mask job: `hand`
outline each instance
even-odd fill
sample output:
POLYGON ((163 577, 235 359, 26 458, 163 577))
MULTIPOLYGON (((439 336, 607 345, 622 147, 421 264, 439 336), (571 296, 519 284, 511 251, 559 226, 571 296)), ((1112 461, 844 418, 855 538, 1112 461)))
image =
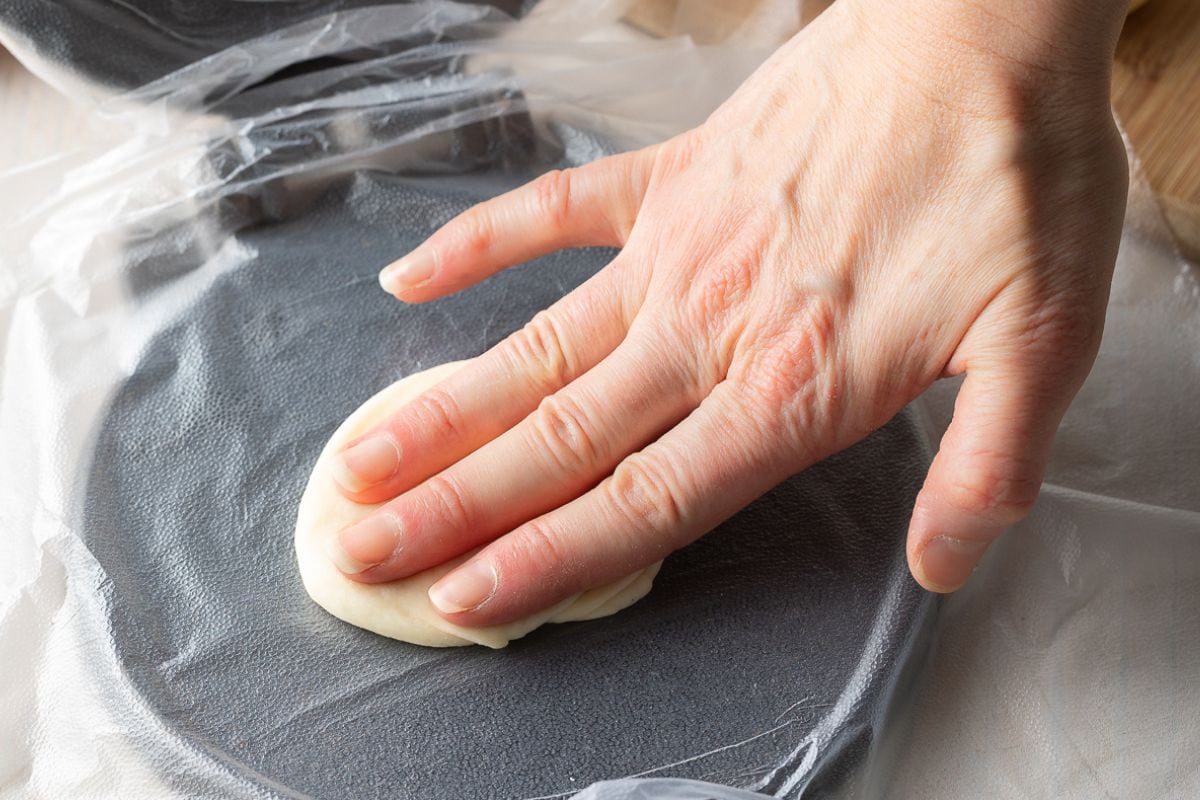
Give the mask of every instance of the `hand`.
POLYGON ((1037 495, 1055 428, 1091 365, 1099 341, 1122 219, 1127 179, 1124 150, 1108 106, 1108 67, 1123 11, 1121 4, 995 0, 982 8, 970 2, 842 0, 770 58, 703 126, 651 148, 549 175, 459 215, 380 277, 385 287, 406 302, 425 302, 471 285, 508 266, 566 246, 609 245, 623 248, 610 265, 471 365, 420 397, 343 453, 342 488, 353 500, 389 503, 340 535, 340 566, 357 581, 400 579, 482 545, 480 552, 432 588, 431 599, 452 622, 482 626, 512 620, 645 566, 697 538, 789 475, 867 436, 940 377, 966 373, 954 415, 913 510, 907 553, 915 579, 934 592, 960 587, 989 543, 1029 510, 1037 495), (1042 33, 1031 37, 1008 20, 1042 33))

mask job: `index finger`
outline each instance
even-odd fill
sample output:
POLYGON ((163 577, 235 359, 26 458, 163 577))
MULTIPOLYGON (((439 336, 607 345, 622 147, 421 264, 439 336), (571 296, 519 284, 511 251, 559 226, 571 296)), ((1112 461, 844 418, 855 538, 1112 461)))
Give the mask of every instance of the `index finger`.
POLYGON ((372 503, 385 501, 412 487, 501 435, 526 417, 544 397, 553 394, 607 356, 623 340, 628 326, 624 286, 616 264, 611 264, 480 357, 413 399, 389 419, 350 443, 332 463, 331 471, 342 492, 357 502, 372 503))

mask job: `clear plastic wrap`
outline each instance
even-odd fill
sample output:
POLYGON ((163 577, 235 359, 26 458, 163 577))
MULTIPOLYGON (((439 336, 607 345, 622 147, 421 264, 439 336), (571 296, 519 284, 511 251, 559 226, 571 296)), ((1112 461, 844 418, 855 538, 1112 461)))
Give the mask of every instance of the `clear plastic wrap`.
MULTIPOLYGON (((1045 671, 1054 645, 1128 651, 1195 628, 1197 512, 1195 442, 1172 425, 1193 426, 1200 318, 1196 271, 1164 252, 1152 206, 1131 204, 1104 354, 1063 430, 1045 501, 986 565, 977 587, 950 602, 931 652, 935 604, 904 572, 903 527, 954 386, 941 386, 864 443, 791 480, 703 541, 671 558, 650 598, 611 620, 548 629, 501 653, 428 651, 382 640, 329 619, 303 597, 290 554, 290 526, 300 485, 329 430, 361 400, 400 374, 479 352, 601 266, 611 254, 593 249, 550 256, 429 307, 400 308, 374 289, 375 270, 458 210, 546 170, 659 140, 702 120, 798 22, 798 8, 758 17, 719 45, 645 38, 617 22, 631 3, 546 2, 518 20, 487 6, 432 2, 308 13, 227 48, 179 33, 180 62, 161 72, 136 59, 120 75, 90 67, 68 33, 41 47, 9 7, 0 36, 41 74, 95 109, 95 133, 86 149, 0 176, 0 637, 0 795, 19 797, 569 796, 595 798, 890 797, 933 794, 921 765, 943 766, 939 787, 990 764, 983 781, 1012 766, 1002 759, 948 762, 945 698, 982 715, 1016 693, 1005 684, 1004 659, 1046 675, 1042 704, 1022 702, 1010 730, 1038 711, 1056 721, 1086 701, 1063 675, 1045 671), (1180 602, 1137 606, 1164 615, 1099 644, 1090 639, 1109 586, 1153 585, 1167 556, 1180 602), (1037 555, 1041 571, 1012 578, 1037 585, 1041 659, 1005 646, 1027 595, 993 587, 1037 555), (987 659, 990 685, 963 681, 954 659, 987 659), (1137 548, 1144 568, 1112 584, 1111 560, 1137 548), (1092 557, 1081 532, 1109 547, 1092 557), (1140 373, 1123 381, 1133 351, 1140 373)), ((1171 638, 1181 708, 1194 712, 1198 639, 1171 638)), ((1093 754, 1080 748, 1051 765, 1077 778, 1093 754)), ((1118 718, 1143 721, 1141 699, 1108 698, 1118 718)), ((1051 726, 1037 745, 1055 754, 1059 731, 1051 726)))
MULTIPOLYGON (((1176 252, 1148 184, 1138 175, 1133 154, 1134 177, 1101 348, 1095 366, 1059 429, 1043 491, 1034 512, 995 546, 970 585, 941 604, 935 645, 911 707, 910 728, 885 779, 888 797, 1116 798, 1188 798, 1200 794, 1196 755, 1200 750, 1200 510, 1200 290, 1200 269, 1176 252)), ((920 401, 935 431, 947 424, 956 385, 938 385, 920 401)))

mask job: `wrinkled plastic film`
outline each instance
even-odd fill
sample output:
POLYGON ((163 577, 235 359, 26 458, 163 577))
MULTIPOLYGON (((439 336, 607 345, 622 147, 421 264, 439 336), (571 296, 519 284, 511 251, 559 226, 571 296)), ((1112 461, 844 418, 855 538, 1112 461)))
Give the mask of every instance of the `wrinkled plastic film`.
MULTIPOLYGON (((1200 272, 1174 248, 1153 195, 1131 154, 1133 173, 1128 210, 1109 303, 1104 337, 1092 372, 1065 417, 1055 441, 1042 494, 1032 514, 995 545, 968 586, 942 603, 935 641, 907 712, 909 735, 897 737, 892 769, 872 773, 864 796, 921 797, 934 785, 939 796, 1180 798, 1200 793, 1195 761, 1200 732, 1194 722, 1200 712, 1200 464, 1200 272)), ((936 432, 948 424, 955 387, 941 383, 923 397, 921 405, 936 432)))
MULTIPOLYGON (((302 595, 290 551, 291 516, 307 471, 330 430, 367 396, 403 374, 482 351, 601 267, 612 253, 593 249, 553 255, 427 307, 400 307, 376 289, 375 271, 458 211, 545 171, 660 140, 701 120, 749 72, 788 23, 702 48, 685 38, 648 40, 614 24, 629 4, 548 4, 519 21, 486 7, 427 2, 311 16, 122 88, 87 67, 67 43, 29 55, 64 88, 83 83, 102 123, 92 149, 2 177, 22 193, 0 193, 3 347, 0 419, 3 548, 0 628, 4 740, 25 743, 0 754, 0 786, 17 796, 568 796, 596 781, 582 797, 880 796, 918 758, 905 744, 914 719, 929 732, 920 698, 939 694, 942 668, 924 669, 933 605, 908 579, 902 555, 907 514, 944 416, 936 396, 908 411, 866 442, 789 481, 710 536, 668 560, 651 597, 611 620, 545 629, 501 653, 431 651, 382 640, 328 618, 302 595)), ((1140 293, 1113 292, 1141 320, 1151 308, 1186 337, 1196 330, 1186 267, 1178 285, 1140 284, 1140 293)), ((1083 426, 1076 438, 1093 449, 1056 454, 1059 474, 1133 462, 1134 437, 1108 442, 1083 426)), ((1129 245, 1152 210, 1134 207, 1118 277, 1139 269, 1148 252, 1129 245)), ((1144 496, 1146 487, 1112 469, 1098 496, 1144 496)), ((1109 393, 1084 390, 1084 402, 1103 408, 1109 393)), ((1142 346, 1151 349, 1162 332, 1146 331, 1142 346)))
MULTIPOLYGON (((661 776, 783 791, 845 774, 871 741, 872 717, 928 606, 904 573, 897 533, 926 456, 911 421, 902 417, 856 452, 785 485, 699 545, 673 558, 651 598, 615 618, 546 630, 502 652, 452 655, 380 639, 331 619, 305 598, 296 575, 289 534, 299 489, 325 437, 362 399, 400 375, 481 352, 605 264, 612 253, 596 250, 556 254, 435 305, 400 307, 376 289, 375 271, 455 213, 553 167, 568 166, 663 138, 702 119, 767 50, 614 37, 549 10, 525 27, 477 5, 425 4, 360 10, 303 22, 219 52, 128 92, 87 95, 110 130, 106 151, 67 156, 58 189, 13 200, 5 231, 7 339, 2 417, 10 481, 24 500, 9 506, 6 530, 32 532, 17 545, 5 643, 39 655, 10 668, 15 740, 30 742, 3 766, 20 790, 36 796, 135 792, 187 796, 566 796, 599 779, 661 776), (877 475, 868 494, 854 488, 865 471, 877 475), (814 673, 797 681, 789 666, 799 662, 814 673), (286 72, 298 52, 308 68, 286 72)), ((14 177, 35 189, 56 165, 39 164, 14 177)), ((639 791, 667 792, 672 783, 635 783, 639 791)))

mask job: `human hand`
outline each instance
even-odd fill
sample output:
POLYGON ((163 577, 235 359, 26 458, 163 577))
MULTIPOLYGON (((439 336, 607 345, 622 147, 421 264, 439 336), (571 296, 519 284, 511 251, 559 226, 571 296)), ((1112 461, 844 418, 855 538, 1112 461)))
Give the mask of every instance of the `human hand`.
POLYGON ((960 587, 987 546, 1035 502, 1056 426, 1092 364, 1101 331, 1123 212, 1127 178, 1123 147, 1108 106, 1108 71, 1123 4, 995 0, 984 8, 966 0, 881 2, 842 0, 771 57, 703 126, 654 147, 548 175, 459 215, 380 277, 385 287, 405 302, 424 302, 469 286, 508 266, 566 246, 608 245, 622 248, 611 264, 524 327, 345 450, 339 480, 346 495, 363 502, 391 502, 340 535, 339 567, 357 581, 400 579, 482 545, 480 552, 432 588, 431 600, 450 620, 470 626, 506 622, 637 570, 704 534, 782 479, 868 435, 940 377, 966 373, 952 421, 915 505, 908 536, 908 561, 918 582, 936 592, 960 587))

